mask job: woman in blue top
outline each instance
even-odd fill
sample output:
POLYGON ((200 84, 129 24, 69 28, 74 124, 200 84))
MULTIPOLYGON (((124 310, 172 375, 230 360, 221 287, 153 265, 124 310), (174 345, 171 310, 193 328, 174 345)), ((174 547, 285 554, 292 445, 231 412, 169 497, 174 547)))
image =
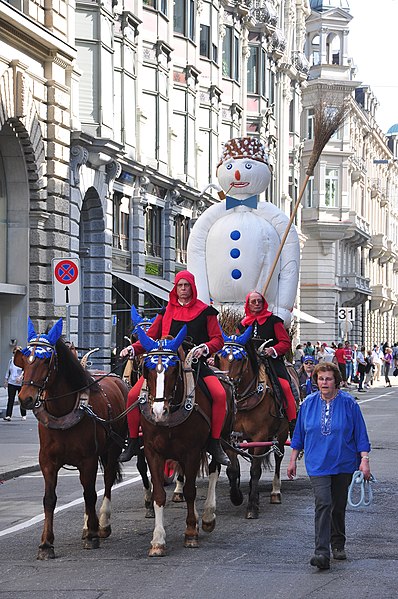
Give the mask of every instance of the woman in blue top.
POLYGON ((296 462, 299 452, 304 450, 306 468, 312 485, 315 498, 315 554, 310 561, 311 565, 324 569, 330 569, 330 545, 335 559, 346 559, 345 546, 345 514, 348 490, 353 474, 358 469, 363 472, 365 480, 369 480, 370 476, 369 455, 370 445, 365 422, 358 404, 348 393, 339 389, 342 379, 339 369, 332 363, 321 363, 315 367, 313 378, 320 390, 307 396, 300 408, 294 433, 291 443, 292 451, 289 465, 287 471, 288 478, 292 479, 296 474, 296 462))

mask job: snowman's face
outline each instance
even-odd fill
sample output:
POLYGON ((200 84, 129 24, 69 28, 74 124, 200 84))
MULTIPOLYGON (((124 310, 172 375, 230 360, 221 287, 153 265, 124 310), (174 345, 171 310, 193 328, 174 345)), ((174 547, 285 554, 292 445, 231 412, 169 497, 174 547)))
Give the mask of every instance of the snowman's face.
POLYGON ((217 175, 221 188, 232 197, 239 196, 247 197, 259 194, 267 188, 271 179, 271 175, 269 167, 263 162, 246 158, 240 158, 234 159, 232 158, 218 166, 217 175))

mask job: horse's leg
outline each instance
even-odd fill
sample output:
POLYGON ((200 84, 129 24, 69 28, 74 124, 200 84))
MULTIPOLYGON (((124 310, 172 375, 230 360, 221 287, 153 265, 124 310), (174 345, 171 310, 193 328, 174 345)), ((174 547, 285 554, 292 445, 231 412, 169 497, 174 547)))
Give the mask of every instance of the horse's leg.
POLYGON ((121 481, 121 467, 118 458, 120 454, 120 450, 118 446, 113 444, 102 458, 102 462, 104 471, 104 495, 99 512, 99 528, 98 533, 100 538, 106 538, 110 536, 111 532, 111 494, 113 485, 116 480, 121 481))
POLYGON ((184 546, 188 548, 196 548, 199 546, 198 541, 198 516, 195 505, 196 493, 196 476, 200 466, 200 455, 195 455, 185 462, 184 472, 185 476, 184 495, 187 506, 187 510, 186 527, 184 541, 184 546))
POLYGON ((144 490, 144 503, 146 511, 145 518, 154 518, 155 516, 153 505, 152 492, 152 485, 147 474, 148 470, 143 449, 140 449, 137 458, 137 468, 141 476, 143 482, 144 490))
POLYGON ((242 504, 243 500, 243 496, 242 492, 240 488, 240 466, 238 457, 235 452, 227 452, 231 462, 231 466, 227 466, 226 472, 229 480, 230 488, 230 499, 234 506, 238 506, 242 504))
POLYGON ((173 502, 178 503, 183 503, 184 501, 183 488, 184 481, 184 477, 182 474, 178 474, 177 479, 176 485, 173 493, 172 500, 173 502))
POLYGON ((150 549, 148 553, 149 557, 162 557, 166 555, 166 533, 164 527, 164 508, 166 500, 166 493, 164 487, 164 471, 165 459, 158 455, 152 455, 149 461, 148 454, 146 456, 148 460, 152 477, 153 491, 153 501, 155 516, 155 525, 150 549))
POLYGON ((40 464, 45 483, 45 490, 43 499, 44 515, 44 524, 37 557, 38 560, 46 560, 55 558, 54 545, 54 533, 53 528, 54 512, 57 500, 56 489, 58 472, 59 468, 51 464, 44 466, 42 458, 40 460, 40 464))
POLYGON ((83 493, 85 504, 85 514, 82 538, 84 542, 83 547, 87 549, 95 549, 99 547, 99 523, 96 508, 97 495, 96 490, 96 480, 98 464, 97 456, 96 455, 89 460, 85 460, 79 467, 80 477, 80 481, 83 487, 83 493))
POLYGON ((284 443, 287 437, 283 441, 278 443, 278 447, 282 455, 279 455, 279 453, 274 453, 275 463, 275 471, 272 483, 272 489, 270 497, 270 504, 281 504, 282 500, 281 495, 281 484, 280 473, 281 465, 284 455, 284 443))
POLYGON ((259 490, 258 488, 261 475, 261 458, 256 457, 255 454, 257 450, 255 450, 250 470, 249 498, 246 513, 246 519, 257 519, 259 514, 259 490))
POLYGON ((204 506, 204 510, 202 518, 202 529, 206 532, 211 532, 214 530, 216 522, 216 487, 220 472, 221 467, 213 458, 209 467, 209 479, 207 497, 204 506))

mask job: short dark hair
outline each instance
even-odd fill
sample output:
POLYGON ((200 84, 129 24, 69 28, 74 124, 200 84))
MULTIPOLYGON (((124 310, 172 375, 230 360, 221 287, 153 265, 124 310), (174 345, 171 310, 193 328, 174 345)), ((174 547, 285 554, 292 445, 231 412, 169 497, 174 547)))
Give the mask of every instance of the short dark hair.
POLYGON ((332 372, 335 380, 336 387, 338 387, 342 381, 342 376, 338 367, 334 363, 330 362, 323 362, 316 365, 312 376, 315 384, 318 384, 318 372, 332 372))

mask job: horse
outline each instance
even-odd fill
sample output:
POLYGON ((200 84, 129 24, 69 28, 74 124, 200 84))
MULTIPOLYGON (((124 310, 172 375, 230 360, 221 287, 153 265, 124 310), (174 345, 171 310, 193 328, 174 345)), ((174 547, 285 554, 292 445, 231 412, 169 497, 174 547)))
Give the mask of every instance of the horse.
MULTIPOLYGON (((141 426, 143 431, 145 456, 149 466, 153 487, 153 498, 155 514, 155 525, 148 555, 152 557, 166 555, 166 534, 163 521, 166 498, 164 487, 164 469, 166 460, 172 459, 177 462, 184 478, 183 492, 187 507, 186 525, 184 539, 184 546, 190 548, 199 547, 198 518, 195 507, 196 489, 196 478, 201 466, 207 463, 205 451, 211 428, 211 401, 203 385, 192 369, 192 351, 185 357, 181 345, 186 335, 186 324, 174 339, 168 338, 155 341, 147 336, 143 330, 138 331, 139 339, 146 352, 143 363, 143 373, 144 381, 140 396, 141 426)), ((215 528, 215 491, 213 486, 205 503, 202 519, 202 529, 210 533, 215 528)), ((231 390, 227 386, 227 393, 231 394, 231 390)))
MULTIPOLYGON (((227 372, 235 387, 235 394, 237 405, 237 411, 235 417, 234 429, 236 436, 248 442, 274 442, 272 448, 275 458, 275 468, 270 499, 270 504, 280 504, 282 499, 281 494, 280 468, 284 453, 284 446, 289 434, 288 421, 275 400, 267 377, 259 381, 258 365, 249 358, 246 346, 251 343, 251 326, 241 336, 228 336, 223 333, 225 343, 222 349, 215 355, 215 364, 222 370, 227 372)), ((246 512, 246 519, 257 519, 259 515, 259 482, 261 475, 262 458, 266 457, 266 463, 269 463, 269 451, 264 457, 264 447, 254 447, 249 450, 252 457, 250 472, 249 496, 246 512)), ((231 465, 227 470, 230 486, 230 497, 233 505, 240 505, 243 501, 243 495, 240 489, 240 471, 238 457, 231 457, 231 465)))
POLYGON ((119 377, 109 376, 97 382, 82 366, 61 338, 62 328, 62 318, 45 334, 38 336, 29 318, 28 327, 28 345, 21 351, 15 353, 15 364, 23 369, 23 379, 19 399, 24 409, 32 409, 38 421, 39 441, 39 464, 45 481, 44 506, 44 524, 37 559, 46 560, 55 558, 53 520, 57 500, 56 491, 58 472, 66 464, 76 467, 80 474, 80 480, 84 491, 85 513, 82 537, 84 549, 98 549, 100 538, 107 538, 111 533, 111 490, 114 483, 121 481, 121 471, 118 459, 127 431, 127 425, 124 413, 127 396, 127 387, 119 377), (98 516, 96 512, 96 481, 99 460, 102 466, 105 486, 104 496, 98 516))

